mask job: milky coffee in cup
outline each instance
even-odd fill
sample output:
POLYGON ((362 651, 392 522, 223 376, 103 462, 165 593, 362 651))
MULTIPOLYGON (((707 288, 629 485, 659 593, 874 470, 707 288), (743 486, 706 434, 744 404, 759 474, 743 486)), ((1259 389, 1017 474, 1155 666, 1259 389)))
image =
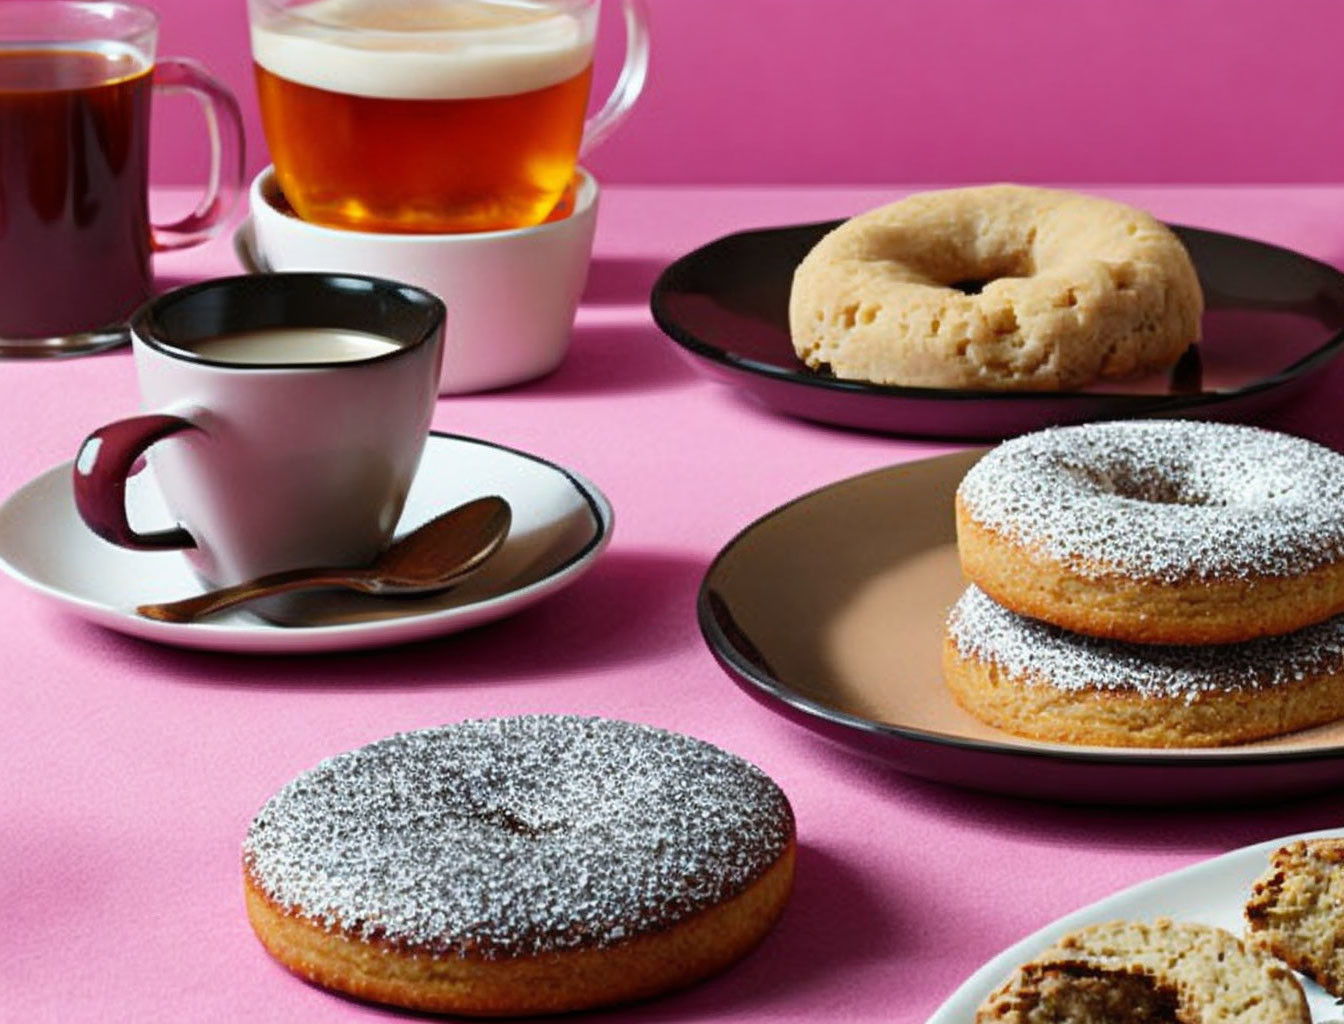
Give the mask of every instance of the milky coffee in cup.
POLYGON ((591 75, 598 0, 250 0, 252 49, 265 131, 282 191, 300 217, 316 223, 369 231, 434 233, 507 229, 535 225, 547 217, 572 179, 583 134, 591 75))
POLYGON ((397 341, 379 335, 337 328, 286 328, 282 327, 242 331, 202 339, 191 344, 190 352, 207 361, 250 366, 283 365, 298 363, 332 363, 355 362, 393 353, 401 346, 397 341))

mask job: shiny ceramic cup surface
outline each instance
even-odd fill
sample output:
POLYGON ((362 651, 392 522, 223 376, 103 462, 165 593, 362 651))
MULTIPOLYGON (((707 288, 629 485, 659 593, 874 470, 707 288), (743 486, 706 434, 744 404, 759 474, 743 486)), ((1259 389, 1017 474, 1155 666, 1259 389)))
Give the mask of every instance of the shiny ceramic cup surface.
POLYGON ((289 208, 269 167, 253 181, 250 192, 251 222, 242 236, 255 269, 279 271, 347 271, 397 279, 425 288, 440 297, 451 310, 447 332, 447 350, 440 390, 444 394, 473 392, 510 386, 545 374, 557 367, 565 355, 589 266, 596 223, 599 194, 597 182, 580 168, 575 183, 572 205, 567 214, 531 228, 497 232, 421 235, 360 232, 329 228, 303 221, 289 208))
POLYGON ((624 69, 606 106, 586 122, 599 0, 249 0, 252 51, 264 128, 280 188, 299 217, 318 224, 374 232, 437 233, 505 230, 539 224, 547 218, 573 177, 578 158, 621 121, 643 88, 649 54, 641 0, 625 0, 627 51, 624 69))
POLYGON ((171 291, 141 308, 131 320, 134 356, 145 414, 104 426, 87 437, 73 469, 76 505, 87 525, 111 543, 138 549, 182 549, 205 582, 220 586, 299 566, 364 565, 390 540, 422 452, 434 407, 443 348, 444 307, 435 297, 408 285, 352 275, 280 274, 215 280, 171 291), (301 344, 328 329, 357 332, 386 342, 375 353, 329 361, 320 351, 302 351, 293 361, 241 362, 202 353, 213 339, 275 329, 301 344), (126 521, 125 481, 144 452, 167 505, 180 526, 147 534, 126 521))
POLYGON ((132 4, 63 0, 11 0, 0 5, 0 281, 0 354, 48 354, 65 340, 71 349, 80 347, 73 335, 112 334, 110 341, 124 340, 123 321, 152 293, 151 252, 198 244, 214 234, 243 185, 243 132, 237 104, 225 88, 193 61, 155 57, 158 23, 154 12, 132 4), (187 91, 202 103, 212 147, 207 189, 195 210, 176 224, 150 225, 147 196, 151 92, 187 91))

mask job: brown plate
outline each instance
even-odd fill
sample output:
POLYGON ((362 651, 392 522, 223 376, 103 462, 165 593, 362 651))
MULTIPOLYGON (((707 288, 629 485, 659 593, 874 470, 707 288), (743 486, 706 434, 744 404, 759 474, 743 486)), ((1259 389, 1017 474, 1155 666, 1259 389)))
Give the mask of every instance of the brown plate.
POLYGON ((981 723, 956 705, 941 681, 943 616, 965 587, 956 556, 953 497, 964 472, 983 454, 978 450, 890 467, 830 485, 787 504, 752 524, 729 543, 709 568, 698 596, 700 630, 719 662, 745 691, 770 708, 842 745, 873 755, 912 775, 992 791, 1063 801, 1156 804, 1300 794, 1344 783, 1344 722, 1265 741, 1215 749, 1116 749, 1045 743, 1019 738, 981 723))

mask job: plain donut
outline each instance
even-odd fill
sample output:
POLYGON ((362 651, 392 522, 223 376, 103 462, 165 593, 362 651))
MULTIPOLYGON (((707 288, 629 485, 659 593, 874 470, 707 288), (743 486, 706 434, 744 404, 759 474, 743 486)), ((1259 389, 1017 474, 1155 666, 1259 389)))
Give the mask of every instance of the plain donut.
POLYGON ((1183 246, 1170 230, 1147 213, 1112 201, 1058 190, 996 185, 918 194, 851 219, 823 238, 802 261, 794 275, 789 312, 791 334, 797 355, 813 369, 828 367, 836 377, 890 385, 973 389, 1042 390, 1078 388, 1100 377, 1129 376, 1168 367, 1199 337, 1203 302, 1197 275, 1183 246))

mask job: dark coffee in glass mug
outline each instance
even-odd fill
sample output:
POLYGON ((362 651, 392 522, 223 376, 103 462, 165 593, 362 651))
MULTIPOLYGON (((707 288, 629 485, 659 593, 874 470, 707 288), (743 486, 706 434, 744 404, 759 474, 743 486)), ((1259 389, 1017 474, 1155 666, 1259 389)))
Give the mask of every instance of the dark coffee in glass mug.
POLYGON ((197 244, 214 233, 242 182, 242 134, 236 101, 194 62, 154 59, 158 20, 152 11, 129 4, 39 0, 13 0, 0 5, 0 340, 56 338, 113 327, 126 319, 152 292, 151 252, 197 244), (212 185, 196 210, 178 223, 162 227, 150 225, 147 194, 151 94, 155 86, 192 91, 223 131, 212 130, 212 185))

